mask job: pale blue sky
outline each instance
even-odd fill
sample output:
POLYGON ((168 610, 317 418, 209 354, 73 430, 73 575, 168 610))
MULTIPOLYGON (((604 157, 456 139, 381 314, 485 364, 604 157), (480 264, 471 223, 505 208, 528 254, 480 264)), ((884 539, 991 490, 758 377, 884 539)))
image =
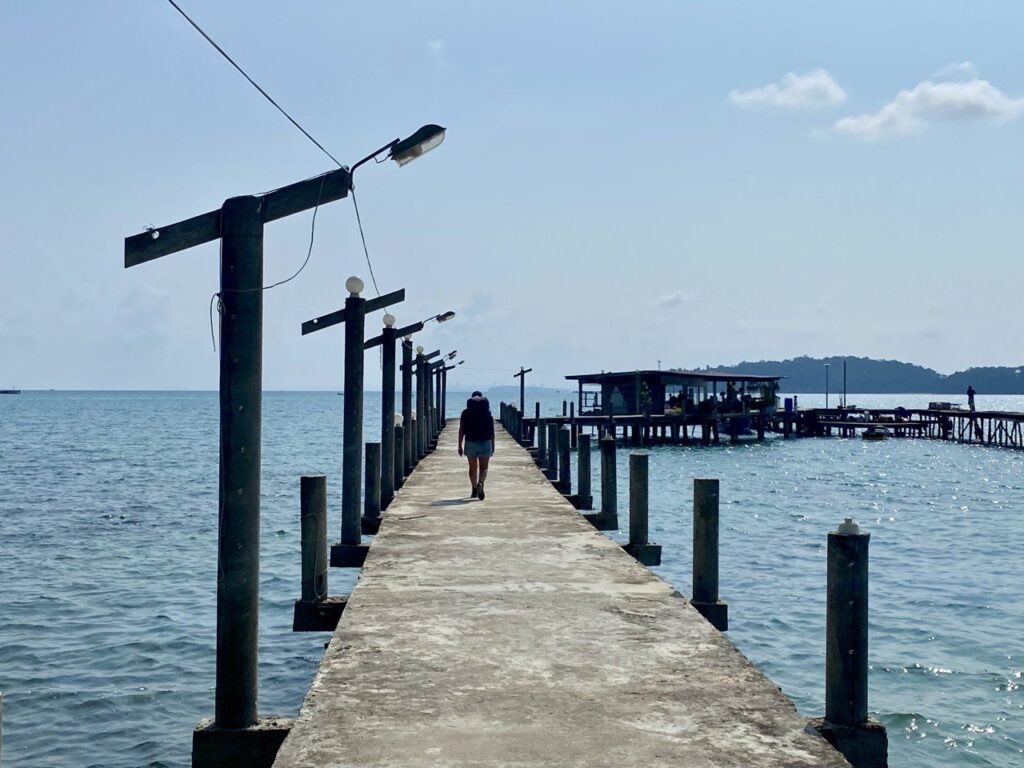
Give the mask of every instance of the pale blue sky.
MULTIPOLYGON (((947 372, 975 364, 1018 364, 1021 204, 1024 187, 1024 74, 1019 53, 1024 6, 1016 2, 746 2, 288 3, 180 0, 201 25, 336 156, 348 163, 429 121, 449 127, 444 146, 407 167, 367 165, 356 174, 362 212, 381 291, 405 287, 409 300, 394 310, 402 324, 451 307, 459 317, 422 335, 425 346, 458 349, 467 360, 455 385, 508 383, 520 364, 536 368, 535 384, 561 384, 560 374, 596 369, 727 364, 746 359, 842 354, 905 359, 947 372)), ((111 2, 0 0, 0 204, 0 387, 216 388, 217 358, 210 345, 207 305, 217 286, 217 247, 208 245, 129 270, 122 269, 124 236, 216 208, 225 197, 262 191, 330 169, 331 165, 162 0, 111 2)), ((265 295, 266 387, 336 386, 340 381, 342 333, 299 337, 300 322, 341 306, 348 274, 367 276, 350 200, 321 209, 311 264, 299 279, 265 295)), ((306 256, 309 214, 267 225, 266 276, 288 276, 306 256)))

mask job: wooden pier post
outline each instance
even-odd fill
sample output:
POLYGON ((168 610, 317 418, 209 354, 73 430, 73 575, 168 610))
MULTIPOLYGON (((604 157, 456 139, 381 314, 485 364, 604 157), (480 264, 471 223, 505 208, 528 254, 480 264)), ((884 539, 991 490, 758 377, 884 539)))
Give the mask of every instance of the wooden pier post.
POLYGON ((649 543, 648 468, 648 453, 631 453, 629 459, 629 542, 622 547, 641 563, 650 566, 661 564, 661 546, 649 543))
POLYGON ((563 400, 562 407, 562 416, 564 417, 568 415, 568 405, 566 400, 563 400))
POLYGON ((536 456, 536 464, 543 470, 547 465, 547 452, 548 441, 547 422, 537 419, 536 426, 538 448, 536 456))
POLYGON ((719 479, 695 479, 693 483, 693 581, 691 605, 714 626, 720 631, 728 630, 728 605, 719 598, 719 479))
POLYGON ((812 721, 826 739, 856 768, 870 768, 887 765, 887 738, 884 726, 868 718, 868 559, 870 534, 861 531, 851 518, 846 518, 836 531, 828 533, 827 560, 826 658, 825 718, 812 721))
POLYGON ((365 487, 363 505, 362 533, 373 534, 377 532, 380 523, 381 507, 382 453, 380 443, 368 442, 365 446, 365 487))
POLYGON ((557 423, 552 422, 547 424, 547 466, 544 473, 547 478, 552 481, 556 481, 558 477, 558 428, 557 423))
POLYGON ((396 491, 404 485, 405 475, 405 449, 404 430, 403 423, 399 420, 403 417, 396 415, 394 430, 394 446, 393 477, 394 479, 393 486, 396 491))
POLYGON ((531 443, 539 446, 539 438, 538 427, 540 423, 540 415, 541 407, 538 400, 535 404, 535 412, 533 426, 532 425, 531 443))
POLYGON ((572 449, 576 449, 578 445, 578 425, 575 416, 575 402, 569 402, 569 418, 570 440, 570 446, 572 449))
POLYGON ((560 492, 565 495, 571 494, 571 467, 570 428, 564 427, 559 430, 558 437, 558 476, 557 487, 560 492))
POLYGON ((300 477, 301 575, 301 596, 294 606, 293 631, 333 631, 347 602, 346 597, 328 598, 327 506, 326 478, 322 475, 300 477))

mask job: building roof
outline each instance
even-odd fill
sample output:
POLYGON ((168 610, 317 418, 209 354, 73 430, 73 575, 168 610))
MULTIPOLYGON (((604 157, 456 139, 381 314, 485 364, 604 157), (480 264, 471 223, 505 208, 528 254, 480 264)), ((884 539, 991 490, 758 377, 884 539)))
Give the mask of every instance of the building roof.
POLYGON ((722 382, 750 382, 763 383, 777 381, 784 377, 776 376, 733 373, 729 372, 689 371, 674 369, 668 370, 640 370, 567 375, 566 379, 579 381, 583 383, 600 383, 607 380, 620 379, 631 379, 637 376, 646 377, 659 377, 666 383, 679 383, 697 380, 701 381, 722 382))

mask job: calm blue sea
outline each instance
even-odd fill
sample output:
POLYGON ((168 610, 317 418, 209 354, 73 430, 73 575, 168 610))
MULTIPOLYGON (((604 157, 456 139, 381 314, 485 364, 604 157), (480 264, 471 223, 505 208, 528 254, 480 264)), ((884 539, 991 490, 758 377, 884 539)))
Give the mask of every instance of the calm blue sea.
MULTIPOLYGON (((651 538, 664 547, 661 575, 689 594, 692 479, 718 476, 722 483, 721 577, 723 598, 730 603, 730 638, 810 716, 823 713, 825 566, 826 532, 847 515, 871 532, 871 710, 889 729, 891 767, 1024 765, 1024 697, 1020 690, 1024 656, 1024 579, 1020 578, 1024 452, 896 439, 880 443, 833 438, 705 448, 651 448, 651 538)), ((0 686, 4 694, 3 757, 12 768, 188 766, 192 726, 213 710, 218 417, 216 393, 30 392, 0 398, 0 686)), ((326 635, 291 633, 292 603, 299 593, 299 476, 321 472, 328 476, 332 529, 338 528, 341 398, 335 393, 267 393, 264 399, 260 712, 295 714, 319 661, 326 635)), ((849 396, 850 403, 910 407, 949 396, 849 396)), ((1022 398, 978 396, 978 407, 1024 410, 1022 398)), ((379 434, 378 399, 367 402, 367 440, 379 434)), ((354 575, 332 569, 332 592, 350 590, 354 575)), ((621 508, 625 508, 627 449, 619 450, 621 508)), ((543 401, 544 413, 561 409, 560 395, 543 401)), ((823 396, 800 395, 800 405, 823 404, 823 396)))

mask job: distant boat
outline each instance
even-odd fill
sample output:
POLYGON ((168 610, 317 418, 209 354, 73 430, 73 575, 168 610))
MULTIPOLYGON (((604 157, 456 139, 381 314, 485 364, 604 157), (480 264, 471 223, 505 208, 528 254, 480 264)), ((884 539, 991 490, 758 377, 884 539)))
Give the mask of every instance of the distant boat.
POLYGON ((880 441, 884 440, 888 437, 889 433, 887 429, 883 427, 869 426, 862 434, 862 439, 869 441, 880 441))
POLYGON ((0 389, 0 394, 6 394, 17 395, 21 394, 21 389, 10 388, 12 389, 0 389))

